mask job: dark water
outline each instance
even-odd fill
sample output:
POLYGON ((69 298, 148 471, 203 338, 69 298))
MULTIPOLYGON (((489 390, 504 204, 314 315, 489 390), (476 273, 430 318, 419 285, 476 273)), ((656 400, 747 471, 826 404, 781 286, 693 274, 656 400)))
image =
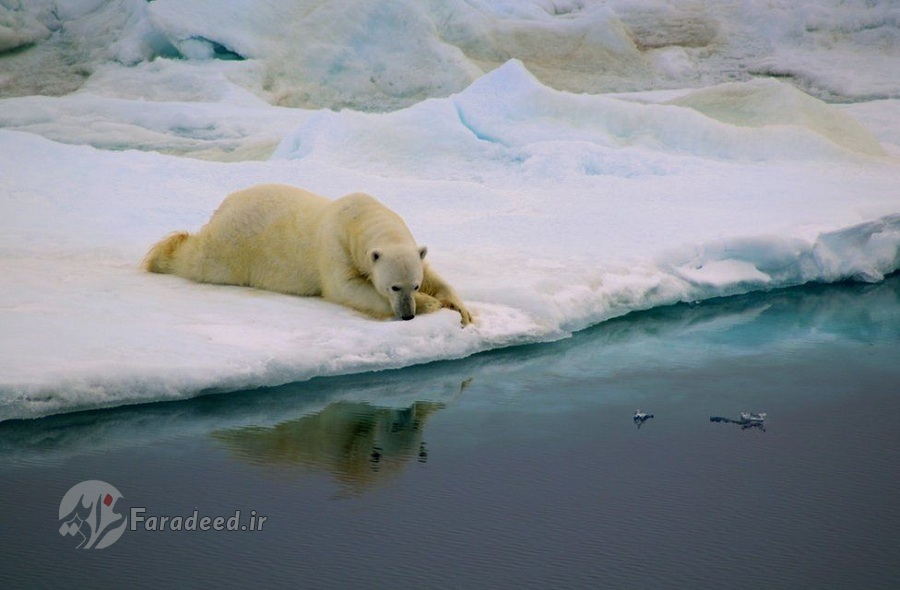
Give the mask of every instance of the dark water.
POLYGON ((5 588, 232 588, 900 588, 900 277, 875 285, 821 286, 655 310, 607 323, 562 343, 513 349, 405 370, 310 382, 281 388, 0 425, 0 587, 5 588), (231 516, 240 509, 245 525, 252 511, 267 518, 261 531, 127 531, 108 549, 77 549, 73 537, 60 535, 59 504, 69 487, 89 478, 107 481, 124 495, 112 507, 121 514, 142 506, 145 516, 231 516), (738 418, 741 411, 766 411, 765 429, 710 421, 711 415, 738 418), (655 415, 638 427, 632 419, 636 407, 655 415))

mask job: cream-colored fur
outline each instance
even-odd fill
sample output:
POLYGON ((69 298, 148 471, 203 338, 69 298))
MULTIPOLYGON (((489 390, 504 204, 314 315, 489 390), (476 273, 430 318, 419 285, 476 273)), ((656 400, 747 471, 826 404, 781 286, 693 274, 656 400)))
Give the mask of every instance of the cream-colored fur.
POLYGON ((471 322, 472 317, 454 290, 423 262, 427 249, 418 247, 403 219, 372 197, 361 193, 354 193, 333 201, 305 190, 285 185, 269 184, 252 187, 229 195, 204 227, 194 234, 175 232, 154 245, 144 259, 143 267, 150 272, 171 273, 200 282, 248 286, 301 296, 318 296, 351 307, 374 317, 412 319, 416 313, 426 313, 446 307, 460 312, 463 327, 471 322))

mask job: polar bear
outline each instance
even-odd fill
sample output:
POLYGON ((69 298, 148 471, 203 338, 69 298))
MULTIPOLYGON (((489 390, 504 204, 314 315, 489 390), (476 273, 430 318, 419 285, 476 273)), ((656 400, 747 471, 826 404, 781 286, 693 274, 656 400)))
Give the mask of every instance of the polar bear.
POLYGON ((300 296, 318 296, 381 319, 394 317, 410 321, 417 313, 426 313, 446 308, 460 312, 463 327, 471 322, 473 318, 452 287, 439 277, 424 261, 428 249, 418 246, 403 219, 373 197, 362 193, 353 193, 333 201, 305 190, 287 185, 265 184, 230 194, 198 233, 174 232, 153 246, 143 261, 143 269, 157 273, 170 273, 200 282, 247 286, 300 296))

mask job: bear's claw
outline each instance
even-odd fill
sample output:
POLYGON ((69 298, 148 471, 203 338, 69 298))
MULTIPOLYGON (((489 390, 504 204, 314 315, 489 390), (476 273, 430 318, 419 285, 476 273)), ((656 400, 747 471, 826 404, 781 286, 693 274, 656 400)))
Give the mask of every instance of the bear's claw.
POLYGON ((442 300, 440 302, 442 307, 456 311, 461 314, 461 325, 464 327, 472 322, 472 317, 470 312, 460 303, 449 300, 442 300))

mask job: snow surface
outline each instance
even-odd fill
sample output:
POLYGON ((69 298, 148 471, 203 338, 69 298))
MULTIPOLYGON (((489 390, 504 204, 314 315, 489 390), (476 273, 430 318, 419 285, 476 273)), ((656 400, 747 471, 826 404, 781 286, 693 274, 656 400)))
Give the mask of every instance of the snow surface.
POLYGON ((552 340, 629 311, 811 281, 876 280, 900 268, 900 13, 894 2, 745 2, 587 1, 353 2, 241 1, 221 2, 0 0, 0 52, 0 90, 0 175, 4 188, 0 209, 0 420, 199 395, 462 357, 497 347, 552 340), (359 190, 375 195, 404 216, 437 270, 454 285, 476 315, 476 325, 460 330, 456 313, 445 311, 406 322, 377 322, 323 301, 233 287, 202 285, 138 270, 148 246, 173 229, 198 229, 227 193, 261 182, 287 182, 333 197, 359 190))

